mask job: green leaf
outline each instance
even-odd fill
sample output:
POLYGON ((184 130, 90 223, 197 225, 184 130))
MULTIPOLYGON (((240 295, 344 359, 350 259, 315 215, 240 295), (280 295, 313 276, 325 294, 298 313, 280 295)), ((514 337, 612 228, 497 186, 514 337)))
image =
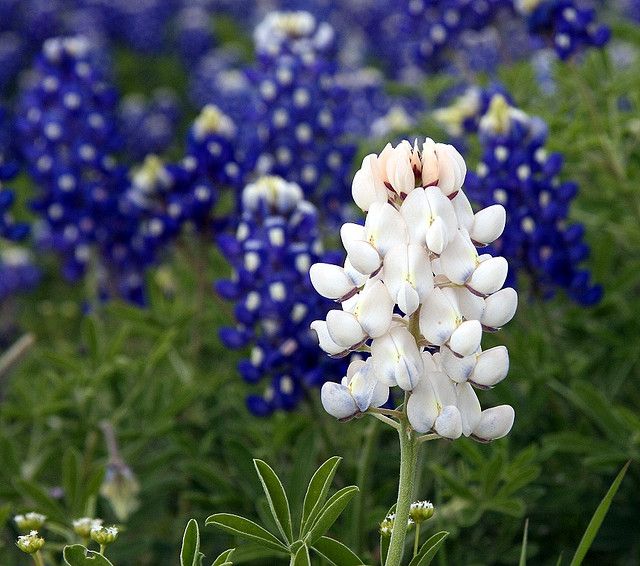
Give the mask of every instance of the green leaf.
POLYGON ((63 553, 64 562, 68 566, 113 566, 113 564, 104 556, 96 552, 88 550, 81 544, 65 546, 63 553))
POLYGON ((445 531, 441 531, 432 536, 423 544, 418 553, 410 562, 408 566, 427 566, 430 564, 449 533, 445 531))
POLYGON ((301 526, 300 532, 302 536, 306 534, 307 528, 311 526, 325 502, 328 491, 342 458, 335 456, 330 458, 322 464, 314 474, 311 479, 304 499, 301 526))
POLYGON ((624 466, 617 475, 605 496, 594 513, 571 562, 569 566, 580 566, 593 542, 604 519, 615 495, 618 490, 630 464, 630 460, 624 466))
POLYGON ((360 566, 364 564, 361 559, 346 546, 342 543, 329 537, 323 536, 315 542, 312 548, 323 558, 335 566, 360 566))
POLYGON ((221 553, 215 560, 212 564, 212 566, 227 566, 232 565, 231 557, 235 550, 235 548, 232 548, 221 553))
POLYGON ((84 317, 81 324, 81 329, 83 341, 84 344, 87 349, 89 356, 94 362, 98 362, 99 346, 98 332, 95 317, 91 315, 84 317))
POLYGON ((290 566, 311 566, 311 564, 308 547, 304 543, 292 558, 290 566))
POLYGON ((254 464, 274 518, 279 531, 287 542, 291 544, 293 537, 291 515, 287 495, 281 482, 272 468, 265 462, 258 459, 254 459, 254 464))
POLYGON ((309 545, 313 545, 321 536, 325 534, 338 518, 352 498, 360 490, 355 486, 347 486, 337 492, 328 500, 319 513, 318 517, 309 530, 304 539, 309 545))
POLYGON ((65 498, 68 504, 74 513, 79 512, 78 503, 81 487, 80 483, 81 469, 80 456, 73 448, 69 448, 64 453, 62 463, 62 476, 65 498))
POLYGON ((198 524, 193 518, 188 523, 184 532, 180 557, 180 566, 201 566, 203 555, 199 552, 200 546, 200 536, 198 524))
POLYGON ((16 489, 24 498, 33 502, 38 510, 46 515, 51 519, 59 522, 63 524, 67 522, 67 516, 63 507, 54 499, 39 485, 30 481, 22 479, 15 480, 16 489))
POLYGON ((215 526, 232 534, 249 539, 270 549, 288 552, 287 546, 280 541, 277 537, 253 521, 237 515, 225 513, 220 513, 209 516, 204 524, 215 526))
POLYGON ((519 566, 526 566, 526 561, 528 537, 528 527, 529 521, 526 519, 524 528, 522 544, 520 558, 519 562, 519 566))

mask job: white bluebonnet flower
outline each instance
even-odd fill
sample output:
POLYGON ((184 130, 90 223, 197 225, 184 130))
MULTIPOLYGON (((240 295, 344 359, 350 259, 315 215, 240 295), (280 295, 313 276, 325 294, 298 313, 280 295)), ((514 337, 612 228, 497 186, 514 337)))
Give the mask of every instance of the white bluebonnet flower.
POLYGON ((509 267, 505 259, 476 251, 500 236, 505 224, 505 211, 499 206, 474 213, 462 189, 466 174, 466 164, 455 148, 426 139, 423 144, 403 142, 394 147, 388 144, 380 155, 368 155, 353 180, 353 199, 368 215, 363 227, 346 224, 341 232, 350 263, 342 267, 318 263, 311 268, 311 282, 321 295, 336 300, 341 307, 328 312, 325 320, 316 320, 310 326, 317 332, 321 348, 334 357, 360 351, 372 353, 366 361, 353 362, 342 384, 326 383, 322 389, 321 400, 328 413, 345 420, 385 404, 390 387, 398 386, 408 394, 406 411, 413 430, 452 439, 463 435, 487 442, 508 434, 514 419, 513 409, 506 405, 482 411, 474 389, 492 387, 505 378, 509 366, 506 348, 499 346, 482 352, 481 346, 482 332, 498 330, 514 316, 518 296, 512 288, 503 288, 509 267))
MULTIPOLYGON (((346 269, 333 263, 337 258, 323 252, 319 239, 317 210, 304 197, 300 186, 278 177, 267 176, 247 185, 240 196, 241 213, 234 236, 222 235, 218 238, 219 247, 233 268, 232 279, 217 282, 216 289, 221 296, 235 302, 236 327, 222 329, 219 335, 226 346, 232 348, 251 346, 251 355, 239 363, 239 372, 249 384, 266 384, 263 394, 251 394, 246 400, 250 411, 259 416, 267 416, 278 410, 292 410, 306 397, 308 390, 344 375, 346 365, 343 361, 326 359, 318 349, 315 334, 308 326, 314 319, 325 316, 333 304, 314 293, 309 276, 309 268, 315 262, 322 260, 333 262, 324 264, 332 276, 323 288, 324 294, 334 299, 352 297, 360 283, 347 263, 346 269)), ((326 326, 317 329, 326 348, 336 357, 347 349, 334 343, 326 326)))

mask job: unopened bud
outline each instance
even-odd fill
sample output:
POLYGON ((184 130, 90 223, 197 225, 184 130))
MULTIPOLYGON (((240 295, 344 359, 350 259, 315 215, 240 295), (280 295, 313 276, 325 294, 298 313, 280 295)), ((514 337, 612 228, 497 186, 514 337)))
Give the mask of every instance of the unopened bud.
POLYGON ((91 532, 94 528, 98 528, 102 526, 103 521, 100 519, 95 519, 88 517, 83 517, 72 521, 73 527, 76 534, 82 538, 87 539, 91 537, 91 532))
POLYGON ((435 510, 432 503, 428 501, 420 501, 411 504, 410 509, 409 516, 417 525, 433 517, 435 510))
POLYGON ((100 525, 92 528, 90 532, 91 539, 100 545, 107 545, 113 543, 116 539, 118 535, 118 528, 114 526, 106 527, 100 525))
POLYGON ((44 546, 45 542, 43 538, 39 536, 38 531, 33 530, 27 535, 23 535, 18 537, 16 544, 21 551, 28 554, 34 554, 40 550, 44 546))
POLYGON ((35 512, 29 512, 29 513, 17 515, 14 517, 14 521, 17 527, 20 531, 27 532, 38 530, 42 528, 47 518, 46 516, 35 512))

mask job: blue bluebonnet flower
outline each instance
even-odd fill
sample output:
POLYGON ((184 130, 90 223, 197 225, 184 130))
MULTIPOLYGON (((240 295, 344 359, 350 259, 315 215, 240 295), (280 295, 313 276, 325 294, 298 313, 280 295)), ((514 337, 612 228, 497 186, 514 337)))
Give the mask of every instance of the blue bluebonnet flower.
POLYGON ((176 17, 177 33, 177 39, 179 51, 184 62, 188 67, 192 67, 198 60, 214 46, 215 40, 211 18, 204 6, 188 4, 179 11, 176 17))
POLYGON ((610 39, 610 31, 608 27, 597 23, 595 9, 581 6, 575 0, 513 0, 518 11, 527 17, 528 25, 531 33, 549 37, 560 59, 566 59, 585 47, 602 47, 610 39))
POLYGON ((579 265, 589 256, 589 248, 583 240, 584 228, 581 224, 568 222, 570 203, 579 191, 576 182, 559 180, 563 162, 562 154, 549 152, 545 147, 548 135, 547 125, 539 118, 530 116, 513 106, 503 94, 494 92, 489 99, 488 109, 482 108, 487 95, 476 91, 477 109, 480 113, 477 130, 482 149, 482 158, 475 172, 468 172, 466 186, 469 199, 482 207, 501 203, 507 210, 507 220, 504 236, 492 245, 494 251, 508 259, 510 265, 508 283, 514 285, 518 274, 529 275, 533 290, 544 298, 550 297, 559 289, 564 289, 573 300, 584 306, 596 304, 602 296, 602 288, 592 283, 589 271, 579 265))
POLYGON ((232 348, 251 347, 250 357, 239 362, 239 372, 248 383, 267 383, 264 394, 248 396, 248 408, 256 415, 265 416, 278 409, 293 410, 304 397, 307 389, 319 386, 327 380, 342 377, 344 370, 342 361, 326 359, 318 353, 317 340, 308 325, 318 316, 323 317, 330 308, 331 302, 316 295, 313 291, 308 273, 310 265, 317 261, 335 261, 331 254, 323 253, 318 234, 318 214, 316 208, 304 199, 301 188, 278 177, 266 176, 247 186, 242 193, 242 215, 234 236, 224 235, 218 238, 219 246, 233 268, 233 278, 217 282, 216 290, 224 298, 235 302, 236 327, 222 328, 219 335, 226 346, 232 348))
POLYGON ((25 46, 19 34, 13 31, 0 31, 0 92, 7 90, 12 84, 23 63, 25 46))
POLYGON ((324 200, 323 208, 331 219, 343 215, 348 193, 348 174, 356 146, 346 139, 345 123, 348 112, 348 92, 335 81, 336 61, 333 56, 335 43, 332 28, 326 24, 318 24, 311 14, 304 12, 273 12, 257 27, 254 35, 258 65, 250 70, 250 77, 259 101, 246 119, 236 121, 249 125, 253 131, 241 136, 248 148, 246 155, 258 155, 256 167, 259 173, 281 175, 299 184, 308 198, 317 205, 324 200))
POLYGON ((179 102, 175 94, 169 89, 156 89, 149 101, 141 94, 131 94, 123 98, 119 108, 120 128, 121 134, 126 144, 126 154, 136 161, 143 159, 147 154, 159 154, 165 152, 174 141, 180 114, 179 102))
POLYGON ((32 289, 38 284, 41 274, 39 269, 35 264, 31 253, 27 248, 19 246, 12 245, 10 246, 3 246, 0 250, 0 302, 9 296, 19 292, 23 292, 32 289))

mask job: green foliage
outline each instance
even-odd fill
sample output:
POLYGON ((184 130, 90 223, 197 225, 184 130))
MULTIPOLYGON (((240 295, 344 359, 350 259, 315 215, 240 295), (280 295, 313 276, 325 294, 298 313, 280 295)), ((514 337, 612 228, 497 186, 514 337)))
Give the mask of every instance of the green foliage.
POLYGON ((87 550, 83 545, 78 544, 65 547, 63 554, 65 564, 69 566, 113 566, 111 562, 105 557, 97 552, 87 550))
POLYGON ((409 564, 409 566, 427 566, 430 564, 449 533, 443 531, 438 533, 437 533, 428 539, 421 547, 417 554, 413 558, 409 564))
POLYGON ((325 536, 358 490, 356 486, 348 486, 338 491, 327 500, 328 491, 340 459, 332 456, 314 474, 309 484, 303 505, 298 538, 294 540, 290 509, 287 496, 281 481, 270 466, 261 460, 253 460, 256 470, 266 496, 272 517, 282 538, 278 537, 265 528, 250 520, 233 514, 223 513, 214 514, 206 520, 206 524, 215 526, 233 535, 250 540, 268 549, 290 554, 292 566, 310 564, 309 548, 310 548, 331 562, 342 566, 345 559, 348 564, 363 564, 361 560, 346 546, 338 541, 325 536))

